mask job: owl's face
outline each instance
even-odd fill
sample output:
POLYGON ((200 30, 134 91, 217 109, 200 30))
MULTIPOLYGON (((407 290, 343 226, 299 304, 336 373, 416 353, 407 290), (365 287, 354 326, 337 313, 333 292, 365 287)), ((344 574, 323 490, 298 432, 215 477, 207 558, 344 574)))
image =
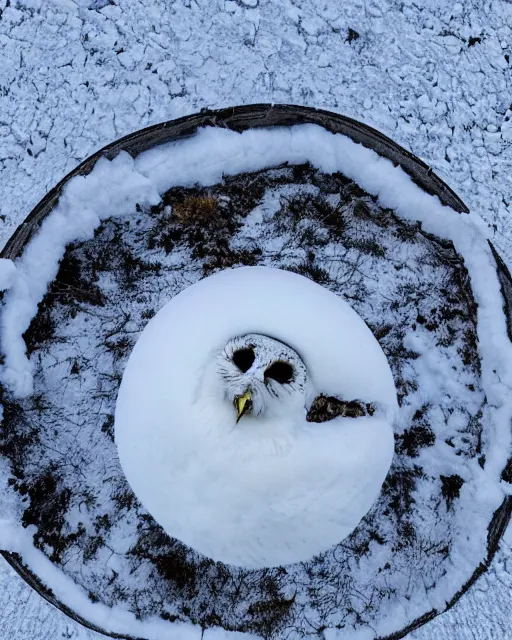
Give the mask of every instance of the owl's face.
POLYGON ((307 380, 307 372, 305 364, 297 353, 287 345, 273 338, 258 334, 246 334, 229 341, 221 351, 218 357, 218 370, 225 393, 225 398, 233 407, 233 415, 237 422, 252 417, 276 418, 289 416, 298 409, 303 409, 305 404, 305 391, 307 380))

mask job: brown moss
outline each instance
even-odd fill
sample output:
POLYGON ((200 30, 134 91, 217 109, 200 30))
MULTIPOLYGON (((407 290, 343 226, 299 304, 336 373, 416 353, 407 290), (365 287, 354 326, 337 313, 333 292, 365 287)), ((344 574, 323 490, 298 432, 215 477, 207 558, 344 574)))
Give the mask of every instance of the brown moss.
POLYGON ((217 199, 211 196, 188 196, 180 203, 176 203, 173 208, 174 215, 180 223, 187 226, 192 225, 198 225, 209 224, 214 216, 218 213, 218 203, 217 199))
POLYGON ((83 524, 79 523, 76 531, 63 533, 66 522, 66 516, 71 500, 71 489, 62 486, 62 482, 57 473, 55 466, 51 466, 41 472, 39 477, 29 482, 15 487, 23 495, 28 494, 30 499, 29 504, 22 516, 22 526, 36 525, 37 531, 34 536, 34 544, 40 549, 51 547, 51 553, 49 557, 52 562, 60 563, 64 554, 69 547, 84 536, 85 530, 83 524))
POLYGON ((320 395, 315 399, 308 412, 306 419, 309 422, 322 423, 333 419, 336 417, 349 417, 354 418, 369 415, 373 415, 375 411, 374 407, 370 404, 362 403, 356 400, 350 401, 343 401, 331 396, 320 395))
MULTIPOLYGON (((512 484, 512 458, 508 461, 507 465, 503 471, 501 475, 501 480, 510 484, 512 484)), ((485 462, 485 457, 486 456, 481 456, 484 460, 482 464, 482 469, 485 462)))

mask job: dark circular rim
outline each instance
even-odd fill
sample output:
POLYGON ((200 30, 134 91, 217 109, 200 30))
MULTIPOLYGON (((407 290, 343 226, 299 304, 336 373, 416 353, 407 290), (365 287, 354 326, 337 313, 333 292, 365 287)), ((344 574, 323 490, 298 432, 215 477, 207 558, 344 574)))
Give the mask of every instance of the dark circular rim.
MULTIPOLYGON (((154 125, 130 134, 100 149, 63 178, 34 208, 21 225, 17 228, 0 253, 1 258, 17 258, 37 232, 42 222, 56 205, 63 188, 72 177, 89 174, 98 160, 103 157, 112 159, 123 150, 134 156, 160 144, 193 136, 199 127, 210 126, 225 128, 240 132, 252 128, 293 126, 299 124, 316 124, 333 133, 341 133, 402 167, 417 185, 429 194, 437 196, 443 205, 450 206, 456 213, 469 213, 469 209, 453 190, 421 160, 386 136, 369 126, 347 117, 332 112, 301 106, 282 104, 254 104, 215 110, 203 109, 200 113, 154 125)), ((512 496, 507 496, 500 507, 496 510, 488 527, 487 546, 487 555, 479 564, 471 577, 446 605, 444 610, 433 609, 399 631, 377 640, 398 640, 454 606, 461 597, 489 567, 512 515, 512 496)), ((19 554, 0 550, 0 554, 25 582, 51 604, 75 621, 89 629, 112 638, 128 640, 143 640, 135 637, 107 631, 88 621, 58 600, 51 590, 26 565, 19 554)), ((509 338, 512 342, 512 276, 490 240, 490 248, 495 259, 503 297, 509 338)), ((512 457, 506 465, 506 473, 512 473, 512 457)))

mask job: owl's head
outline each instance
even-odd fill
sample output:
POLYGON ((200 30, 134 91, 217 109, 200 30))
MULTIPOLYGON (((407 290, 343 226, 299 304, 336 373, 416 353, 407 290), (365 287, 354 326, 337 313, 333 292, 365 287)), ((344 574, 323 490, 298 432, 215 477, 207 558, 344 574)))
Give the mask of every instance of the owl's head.
POLYGON ((249 418, 281 418, 290 417, 305 406, 305 393, 307 381, 307 370, 303 361, 296 351, 279 340, 260 334, 248 334, 230 339, 217 356, 217 370, 222 382, 226 401, 233 406, 234 416, 237 422, 249 418))

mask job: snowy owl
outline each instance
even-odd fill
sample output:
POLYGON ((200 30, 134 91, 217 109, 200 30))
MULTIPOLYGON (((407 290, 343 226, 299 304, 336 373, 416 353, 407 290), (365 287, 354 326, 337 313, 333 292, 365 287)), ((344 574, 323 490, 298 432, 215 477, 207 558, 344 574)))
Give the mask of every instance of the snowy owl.
POLYGON ((392 424, 397 410, 396 392, 389 365, 376 339, 357 313, 337 295, 298 274, 264 267, 244 267, 223 271, 191 285, 166 304, 147 325, 136 344, 125 369, 117 401, 115 417, 115 437, 122 468, 137 497, 168 534, 214 560, 254 569, 307 561, 344 539, 352 532, 376 500, 392 460, 394 445, 392 424), (319 424, 306 421, 308 408, 319 394, 370 403, 376 408, 374 414, 354 418, 340 417, 319 424))
POLYGON ((304 395, 307 379, 306 367, 298 354, 285 344, 268 336, 256 334, 249 334, 229 341, 217 358, 217 371, 219 375, 212 380, 212 388, 216 381, 222 388, 218 391, 225 394, 228 400, 232 400, 237 412, 237 424, 243 415, 260 417, 256 428, 265 426, 269 420, 277 420, 276 427, 280 417, 282 423, 286 422, 287 417, 303 410, 305 403, 304 395))

